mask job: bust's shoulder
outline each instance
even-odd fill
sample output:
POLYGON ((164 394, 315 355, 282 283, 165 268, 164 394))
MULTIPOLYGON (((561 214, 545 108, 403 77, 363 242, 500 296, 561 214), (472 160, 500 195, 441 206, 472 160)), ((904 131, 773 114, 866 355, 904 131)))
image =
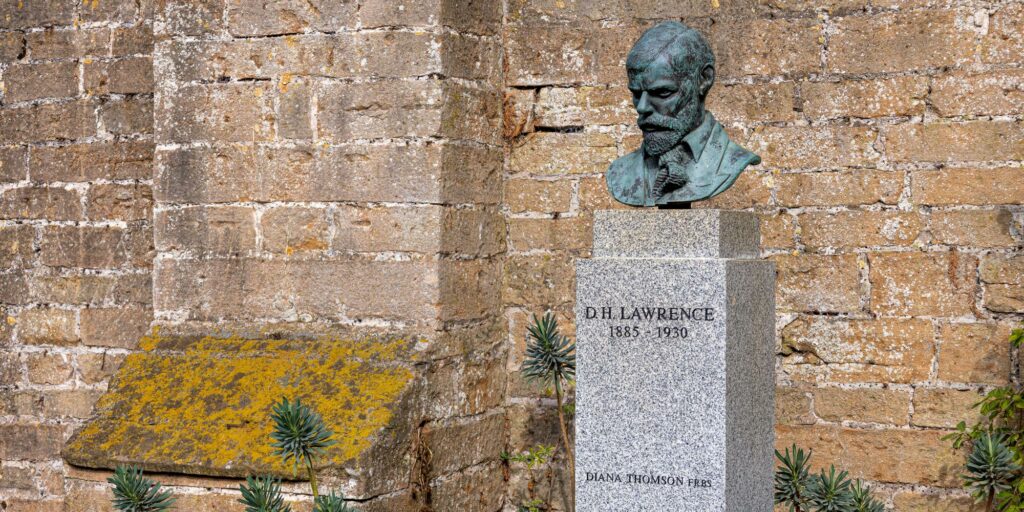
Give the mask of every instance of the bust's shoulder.
POLYGON ((635 206, 644 205, 644 156, 641 148, 636 150, 613 161, 605 174, 607 187, 613 198, 622 203, 635 206))

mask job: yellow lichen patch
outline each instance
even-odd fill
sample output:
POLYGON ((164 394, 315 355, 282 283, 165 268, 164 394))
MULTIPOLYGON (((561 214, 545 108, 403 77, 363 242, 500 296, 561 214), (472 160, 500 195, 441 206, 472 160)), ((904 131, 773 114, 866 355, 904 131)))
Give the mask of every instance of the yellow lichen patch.
POLYGON ((292 468, 271 452, 271 406, 283 396, 300 399, 321 413, 337 444, 328 449, 321 465, 337 465, 356 458, 373 443, 373 435, 391 421, 392 407, 412 378, 412 372, 397 360, 406 343, 400 341, 286 340, 258 340, 238 338, 207 338, 191 342, 161 337, 156 333, 140 342, 144 352, 127 356, 110 391, 97 404, 98 416, 75 435, 64 452, 71 463, 103 468, 124 461, 155 469, 196 474, 235 476, 251 472, 267 472, 291 476, 292 468))

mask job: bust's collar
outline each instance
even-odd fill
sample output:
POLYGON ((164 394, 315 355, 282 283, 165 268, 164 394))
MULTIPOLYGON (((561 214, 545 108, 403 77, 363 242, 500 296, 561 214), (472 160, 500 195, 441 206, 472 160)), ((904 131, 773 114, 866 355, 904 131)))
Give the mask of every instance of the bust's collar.
POLYGON ((683 142, 688 146, 695 162, 699 160, 714 130, 714 127, 717 122, 714 118, 711 113, 705 110, 702 123, 683 138, 683 142))

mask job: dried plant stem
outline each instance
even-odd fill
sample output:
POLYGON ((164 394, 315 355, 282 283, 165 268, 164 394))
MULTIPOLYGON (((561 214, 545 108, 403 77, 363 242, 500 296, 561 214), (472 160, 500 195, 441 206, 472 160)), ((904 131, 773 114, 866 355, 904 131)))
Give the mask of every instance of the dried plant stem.
POLYGON ((567 429, 563 408, 563 399, 561 383, 557 378, 555 384, 556 401, 557 405, 560 431, 565 449, 569 475, 569 503, 568 511, 573 512, 575 503, 575 468, 573 452, 573 448, 570 444, 567 429))
POLYGON ((310 483, 314 501, 319 497, 318 489, 316 476, 312 461, 313 460, 307 459, 307 466, 310 483))

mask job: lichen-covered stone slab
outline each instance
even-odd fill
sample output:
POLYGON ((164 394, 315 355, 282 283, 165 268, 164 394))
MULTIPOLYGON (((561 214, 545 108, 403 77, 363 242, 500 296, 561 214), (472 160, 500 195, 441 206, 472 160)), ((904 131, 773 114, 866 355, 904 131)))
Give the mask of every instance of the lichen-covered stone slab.
POLYGON ((360 341, 338 340, 277 340, 209 337, 195 340, 161 337, 155 334, 142 340, 143 351, 127 357, 108 393, 99 400, 96 417, 72 437, 63 453, 71 464, 106 469, 122 463, 136 464, 150 470, 217 476, 240 476, 259 472, 292 477, 292 467, 271 452, 271 406, 283 396, 301 399, 321 414, 337 440, 320 461, 323 466, 341 466, 356 459, 373 444, 374 435, 392 420, 393 407, 414 375, 398 358, 407 345, 401 341, 373 339, 360 341))

